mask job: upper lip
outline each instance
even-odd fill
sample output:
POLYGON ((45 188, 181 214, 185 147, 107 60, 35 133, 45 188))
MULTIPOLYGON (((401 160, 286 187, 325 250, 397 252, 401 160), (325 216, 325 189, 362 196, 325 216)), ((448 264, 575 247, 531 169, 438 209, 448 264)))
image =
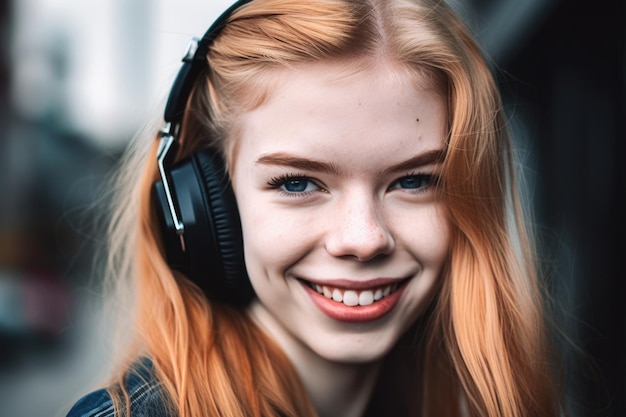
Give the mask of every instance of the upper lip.
POLYGON ((409 278, 405 277, 397 278, 382 277, 370 279, 362 280, 347 279, 343 278, 337 279, 317 279, 299 278, 302 280, 314 284, 331 287, 356 290, 365 290, 401 282, 409 278))

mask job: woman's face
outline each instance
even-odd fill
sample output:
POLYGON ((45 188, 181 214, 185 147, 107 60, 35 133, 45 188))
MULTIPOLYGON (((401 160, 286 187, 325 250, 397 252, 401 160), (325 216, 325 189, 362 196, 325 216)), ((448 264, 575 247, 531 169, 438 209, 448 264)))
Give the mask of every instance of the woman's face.
POLYGON ((242 115, 232 159, 233 167, 231 174, 242 222, 247 270, 257 297, 248 311, 291 357, 305 351, 331 361, 353 363, 374 361, 386 353, 421 313, 431 299, 447 255, 449 232, 443 208, 434 189, 439 169, 437 162, 444 148, 446 109, 444 98, 429 91, 417 89, 407 75, 388 67, 349 72, 350 65, 325 63, 285 70, 275 75, 271 97, 260 106, 242 115))

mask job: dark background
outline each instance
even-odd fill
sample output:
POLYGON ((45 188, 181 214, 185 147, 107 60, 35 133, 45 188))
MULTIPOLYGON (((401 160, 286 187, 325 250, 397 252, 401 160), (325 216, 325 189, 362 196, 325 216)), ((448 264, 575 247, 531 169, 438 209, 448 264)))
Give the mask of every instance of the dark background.
MULTIPOLYGON (((624 263, 626 256, 624 137, 626 83, 625 24, 624 1, 538 0, 477 0, 455 3, 481 41, 497 75, 518 147, 522 150, 541 242, 541 254, 548 276, 547 284, 559 306, 554 317, 578 348, 563 346, 563 357, 568 365, 569 405, 573 416, 626 416, 625 359, 624 263)), ((62 409, 74 400, 74 392, 98 373, 107 356, 88 340, 97 332, 89 318, 98 302, 97 284, 92 281, 91 258, 103 248, 93 224, 102 201, 98 189, 120 156, 121 147, 102 151, 52 112, 34 119, 18 112, 9 94, 14 75, 10 52, 14 3, 0 2, 0 174, 0 402, 5 416, 58 415, 49 410, 62 409)), ((55 71, 65 74, 64 61, 57 61, 55 71)))
POLYGON ((571 398, 573 412, 583 416, 625 416, 626 409, 624 337, 626 328, 624 304, 625 288, 624 260, 626 256, 624 206, 626 172, 624 158, 626 72, 624 2, 561 1, 549 10, 541 24, 520 43, 518 48, 497 63, 506 74, 500 76, 508 105, 521 120, 536 159, 534 181, 537 217, 540 224, 546 267, 552 274, 550 283, 557 301, 565 308, 564 324, 574 341, 588 357, 577 355, 570 358, 571 398))

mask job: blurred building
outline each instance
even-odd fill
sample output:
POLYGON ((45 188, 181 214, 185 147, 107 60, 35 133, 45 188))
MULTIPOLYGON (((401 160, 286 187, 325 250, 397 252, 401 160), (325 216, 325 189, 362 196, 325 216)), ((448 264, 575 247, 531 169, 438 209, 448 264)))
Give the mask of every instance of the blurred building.
POLYGON ((99 271, 94 269, 94 259, 105 251, 101 211, 107 207, 106 184, 123 150, 135 133, 157 111, 179 66, 180 58, 190 38, 201 33, 228 2, 201 3, 192 1, 100 0, 85 2, 74 0, 19 0, 0 3, 0 119, 3 133, 0 137, 0 401, 3 405, 2 415, 34 417, 61 413, 85 387, 96 382, 106 362, 107 353, 95 335, 99 302, 99 271))

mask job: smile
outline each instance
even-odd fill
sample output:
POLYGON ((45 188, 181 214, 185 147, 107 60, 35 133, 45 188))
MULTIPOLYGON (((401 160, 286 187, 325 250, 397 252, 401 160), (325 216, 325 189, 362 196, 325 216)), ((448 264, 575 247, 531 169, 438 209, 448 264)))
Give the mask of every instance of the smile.
POLYGON ((302 280, 300 282, 306 290, 315 306, 323 313, 332 319, 343 322, 355 323, 372 322, 383 317, 392 311, 399 302, 405 289, 407 288, 410 278, 402 280, 393 280, 381 279, 369 284, 363 282, 345 281, 345 286, 342 282, 330 283, 331 282, 318 283, 302 280))
POLYGON ((396 291, 399 287, 399 283, 394 283, 372 289, 362 290, 351 290, 311 283, 308 283, 310 287, 320 294, 336 302, 349 306, 367 306, 381 300, 396 291))

